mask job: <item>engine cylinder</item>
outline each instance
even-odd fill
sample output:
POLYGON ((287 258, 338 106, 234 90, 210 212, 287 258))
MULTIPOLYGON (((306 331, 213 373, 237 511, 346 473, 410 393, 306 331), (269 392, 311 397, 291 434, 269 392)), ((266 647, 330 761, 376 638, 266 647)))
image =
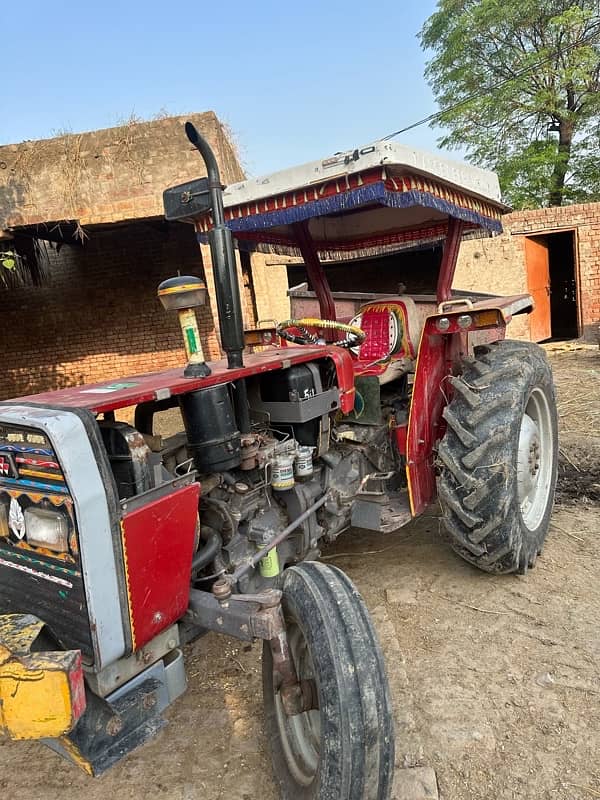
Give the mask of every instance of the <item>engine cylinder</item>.
POLYGON ((202 473, 214 472, 232 469, 239 466, 241 461, 241 435, 235 418, 229 385, 224 384, 202 389, 183 395, 180 399, 180 405, 189 445, 197 470, 202 473))

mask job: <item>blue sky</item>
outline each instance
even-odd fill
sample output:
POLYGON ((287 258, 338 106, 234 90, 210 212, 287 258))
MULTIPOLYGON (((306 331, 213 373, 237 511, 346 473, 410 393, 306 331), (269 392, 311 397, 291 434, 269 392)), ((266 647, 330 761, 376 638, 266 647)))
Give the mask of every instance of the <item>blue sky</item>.
MULTIPOLYGON (((295 4, 270 0, 182 3, 107 0, 99 3, 28 0, 21 3, 5 3, 2 16, 3 112, 0 118, 0 144, 47 137, 67 129, 75 132, 109 127, 133 115, 147 119, 162 111, 175 114, 212 109, 234 130, 247 172, 257 175, 366 143, 411 123, 437 110, 423 75, 425 59, 415 35, 435 7, 435 0, 412 2, 374 0, 370 3, 306 0, 295 4)), ((424 125, 399 138, 401 142, 435 150, 436 133, 424 125)))

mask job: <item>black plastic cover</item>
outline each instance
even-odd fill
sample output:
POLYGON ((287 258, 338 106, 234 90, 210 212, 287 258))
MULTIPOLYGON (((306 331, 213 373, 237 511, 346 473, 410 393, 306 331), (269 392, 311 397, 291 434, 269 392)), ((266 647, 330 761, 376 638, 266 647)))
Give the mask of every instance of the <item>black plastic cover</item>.
POLYGON ((123 422, 99 421, 99 428, 108 457, 117 487, 118 494, 120 499, 129 498, 142 493, 152 488, 151 452, 140 433, 131 426, 123 422))
POLYGON ((204 177, 166 189, 163 193, 163 201, 165 217, 168 221, 174 221, 193 218, 198 215, 203 215, 211 210, 210 194, 208 184, 208 178, 204 177))
POLYGON ((196 468, 201 474, 223 471, 235 468, 241 463, 241 435, 236 421, 228 384, 221 384, 192 392, 180 396, 179 400, 189 445, 189 449, 193 455, 196 468))
MULTIPOLYGON (((317 364, 310 364, 295 365, 287 369, 262 376, 260 380, 260 402, 254 405, 268 413, 272 423, 282 423, 291 427, 295 438, 300 444, 317 447, 319 437, 320 418, 332 411, 330 393, 323 393, 321 378, 317 364), (296 410, 306 410, 307 414, 296 414, 296 410), (307 416, 311 418, 304 421, 298 420, 307 416)), ((338 396, 337 390, 335 393, 336 405, 338 396)))

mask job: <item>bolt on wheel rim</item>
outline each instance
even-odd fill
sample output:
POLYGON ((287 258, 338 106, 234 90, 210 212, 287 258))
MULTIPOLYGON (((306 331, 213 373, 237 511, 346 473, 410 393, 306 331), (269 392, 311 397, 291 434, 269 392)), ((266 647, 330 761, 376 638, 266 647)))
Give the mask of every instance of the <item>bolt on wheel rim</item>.
MULTIPOLYGON (((315 778, 319 762, 321 731, 319 708, 291 716, 286 714, 282 704, 278 687, 274 684, 276 716, 283 750, 289 769, 297 783, 308 786, 315 778)), ((299 680, 316 681, 313 664, 304 635, 297 624, 293 623, 288 625, 287 633, 290 652, 299 680)))
POLYGON ((530 530, 536 530, 542 521, 548 505, 551 487, 554 444, 552 434, 552 425, 550 408, 545 393, 536 387, 530 394, 521 423, 519 434, 517 466, 517 479, 518 497, 523 524, 530 530))

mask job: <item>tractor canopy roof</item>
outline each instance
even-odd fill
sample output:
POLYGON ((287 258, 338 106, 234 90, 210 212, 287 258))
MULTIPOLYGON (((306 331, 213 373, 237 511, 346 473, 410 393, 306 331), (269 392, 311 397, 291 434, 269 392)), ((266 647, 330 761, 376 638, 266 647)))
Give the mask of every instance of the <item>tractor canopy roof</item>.
MULTIPOLYGON (((445 239, 450 217, 462 220, 466 229, 481 229, 493 234, 501 231, 501 213, 507 209, 501 202, 498 179, 494 173, 389 141, 378 142, 324 159, 231 185, 224 192, 225 221, 242 248, 298 255, 298 226, 306 227, 322 259, 377 254, 445 239)), ((200 241, 205 241, 211 222, 210 213, 193 217, 200 241)))

